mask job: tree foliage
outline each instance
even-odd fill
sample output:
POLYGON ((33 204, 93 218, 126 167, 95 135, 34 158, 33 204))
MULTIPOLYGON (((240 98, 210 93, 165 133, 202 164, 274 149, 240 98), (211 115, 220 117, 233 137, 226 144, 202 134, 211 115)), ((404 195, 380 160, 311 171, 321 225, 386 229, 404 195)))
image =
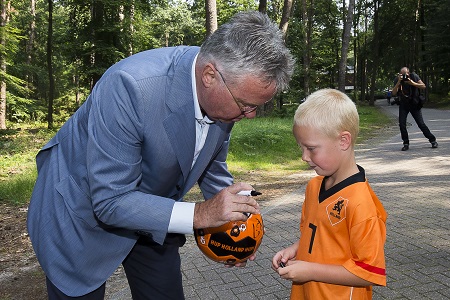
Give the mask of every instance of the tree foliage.
MULTIPOLYGON (((65 121, 82 103, 93 86, 108 67, 121 59, 138 52, 154 48, 181 45, 201 45, 206 35, 205 0, 134 0, 128 1, 106 0, 63 0, 59 1, 29 0, 3 1, 7 20, 0 28, 0 34, 6 43, 0 43, 0 55, 5 67, 0 72, 0 79, 5 82, 6 118, 9 122, 44 121, 50 97, 46 43, 48 39, 49 3, 53 3, 52 48, 52 70, 55 78, 54 91, 53 116, 56 123, 65 121)), ((298 1, 274 0, 260 1, 238 0, 216 1, 218 26, 237 12, 251 9, 264 11, 286 31, 286 43, 296 58, 297 65, 290 90, 278 99, 279 109, 285 102, 296 102, 318 88, 329 87, 338 88, 339 63, 342 58, 346 59, 347 71, 355 70, 346 77, 355 88, 352 94, 355 100, 364 101, 374 97, 376 92, 389 88, 395 75, 401 67, 407 66, 420 74, 433 93, 448 95, 450 75, 450 7, 445 1, 431 0, 355 0, 353 26, 349 42, 349 50, 342 52, 344 22, 348 13, 345 0, 302 0, 298 1), (291 13, 285 5, 292 5, 291 13)))

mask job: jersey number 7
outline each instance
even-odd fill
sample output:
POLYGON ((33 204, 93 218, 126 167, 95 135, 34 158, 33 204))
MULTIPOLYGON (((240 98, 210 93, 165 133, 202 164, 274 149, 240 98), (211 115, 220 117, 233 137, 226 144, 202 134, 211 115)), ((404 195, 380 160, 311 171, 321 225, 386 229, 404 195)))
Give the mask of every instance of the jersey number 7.
POLYGON ((313 229, 312 230, 312 233, 309 247, 309 251, 308 251, 311 255, 312 251, 312 249, 314 241, 317 228, 317 226, 311 223, 309 224, 309 228, 313 229))

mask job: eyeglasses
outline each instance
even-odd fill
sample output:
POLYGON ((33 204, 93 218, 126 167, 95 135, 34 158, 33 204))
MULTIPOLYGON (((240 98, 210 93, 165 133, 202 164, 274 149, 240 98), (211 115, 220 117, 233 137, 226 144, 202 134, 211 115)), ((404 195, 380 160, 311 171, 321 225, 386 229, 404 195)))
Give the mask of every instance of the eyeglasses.
MULTIPOLYGON (((245 115, 244 116, 253 112, 258 108, 258 106, 254 106, 244 105, 239 101, 237 100, 229 88, 221 72, 216 68, 216 69, 218 73, 222 79, 225 85, 225 86, 235 102, 238 106, 241 112, 241 115, 245 115)), ((272 100, 271 98, 269 101, 272 100)))

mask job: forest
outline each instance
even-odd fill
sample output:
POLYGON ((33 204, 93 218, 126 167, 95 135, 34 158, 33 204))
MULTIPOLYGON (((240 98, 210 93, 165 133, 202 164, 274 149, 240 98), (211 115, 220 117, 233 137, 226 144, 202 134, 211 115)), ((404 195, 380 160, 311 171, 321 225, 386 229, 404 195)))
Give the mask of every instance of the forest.
POLYGON ((296 103, 317 88, 329 87, 345 90, 357 103, 366 102, 370 105, 392 87, 392 81, 402 66, 406 66, 418 74, 427 85, 427 97, 440 101, 449 102, 450 56, 450 8, 448 1, 426 0, 232 0, 225 1, 207 0, 132 0, 128 1, 110 0, 21 0, 13 1, 1 0, 0 34, 0 129, 7 129, 9 124, 29 122, 45 122, 49 128, 56 127, 67 119, 83 102, 96 82, 110 65, 130 55, 149 49, 182 45, 201 45, 204 38, 237 12, 252 9, 266 13, 283 31, 286 43, 296 58, 296 70, 288 91, 276 97, 274 103, 262 110, 282 110, 285 103, 296 103))

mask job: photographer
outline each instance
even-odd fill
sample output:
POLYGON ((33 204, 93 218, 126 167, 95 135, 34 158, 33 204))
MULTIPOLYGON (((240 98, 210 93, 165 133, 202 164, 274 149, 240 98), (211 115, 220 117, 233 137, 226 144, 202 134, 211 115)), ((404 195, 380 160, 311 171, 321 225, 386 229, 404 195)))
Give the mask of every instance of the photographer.
POLYGON ((408 114, 411 113, 418 126, 431 144, 432 148, 437 148, 438 144, 435 137, 424 122, 421 109, 422 105, 419 100, 419 89, 423 90, 426 89, 426 85, 422 81, 418 75, 414 73, 410 73, 409 68, 403 67, 394 81, 394 87, 392 90, 392 95, 394 96, 398 95, 400 99, 399 112, 399 124, 403 146, 402 151, 406 151, 409 150, 409 139, 406 124, 408 114))

